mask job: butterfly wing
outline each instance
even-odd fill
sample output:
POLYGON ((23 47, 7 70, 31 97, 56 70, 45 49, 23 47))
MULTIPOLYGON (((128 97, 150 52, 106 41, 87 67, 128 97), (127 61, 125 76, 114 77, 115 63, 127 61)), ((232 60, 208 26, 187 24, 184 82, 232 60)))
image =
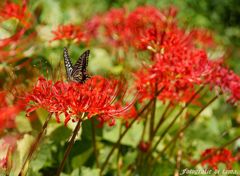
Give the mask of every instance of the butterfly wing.
POLYGON ((73 67, 69 56, 67 48, 64 47, 63 55, 64 59, 64 63, 68 79, 69 80, 71 76, 73 69, 73 67))
POLYGON ((80 57, 76 63, 73 67, 73 72, 72 70, 71 76, 73 79, 74 80, 81 83, 84 83, 89 77, 87 73, 88 58, 90 54, 90 50, 88 50, 84 52, 80 57))

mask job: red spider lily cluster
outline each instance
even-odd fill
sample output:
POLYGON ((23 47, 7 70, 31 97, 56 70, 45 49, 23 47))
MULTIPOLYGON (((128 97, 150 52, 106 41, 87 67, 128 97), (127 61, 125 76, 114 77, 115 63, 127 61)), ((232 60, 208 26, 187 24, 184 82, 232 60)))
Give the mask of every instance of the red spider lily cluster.
POLYGON ((15 126, 15 119, 16 117, 20 112, 25 110, 25 106, 26 106, 25 102, 21 100, 19 100, 15 103, 12 105, 8 104, 7 101, 7 93, 5 92, 0 92, 0 126, 0 132, 5 129, 10 128, 14 128, 15 126))
POLYGON ((161 54, 157 55, 157 62, 148 68, 139 70, 136 74, 137 79, 137 83, 139 86, 142 85, 142 99, 151 98, 155 95, 152 93, 156 90, 160 90, 164 86, 164 90, 158 98, 164 101, 168 99, 174 102, 186 101, 194 92, 194 85, 200 85, 204 83, 204 78, 207 74, 211 74, 213 68, 209 65, 206 54, 199 50, 189 50, 191 49, 181 50, 173 50, 168 53, 167 50, 162 56, 161 54))
POLYGON ((27 110, 28 114, 33 111, 40 107, 46 109, 47 111, 56 115, 57 121, 59 121, 59 115, 64 113, 65 117, 65 125, 71 119, 76 120, 81 113, 87 113, 88 119, 96 115, 101 124, 107 121, 110 126, 115 124, 114 116, 119 116, 125 114, 133 103, 131 103, 124 107, 120 106, 119 102, 115 100, 119 94, 122 89, 118 81, 112 80, 110 81, 99 76, 94 76, 88 80, 83 84, 73 82, 67 83, 59 81, 53 84, 52 81, 45 80, 44 78, 39 78, 38 82, 31 92, 26 97, 27 102, 30 104, 27 110))
POLYGON ((110 42, 116 46, 129 47, 133 47, 138 50, 148 50, 158 52, 165 48, 163 45, 169 44, 173 45, 178 44, 184 46, 192 43, 191 38, 198 42, 198 38, 202 43, 210 43, 213 41, 209 32, 202 30, 201 31, 196 29, 192 31, 187 32, 179 28, 176 20, 177 10, 172 7, 167 10, 163 11, 151 6, 143 6, 136 8, 133 12, 128 12, 124 9, 113 9, 106 13, 102 15, 99 19, 104 29, 104 35, 106 39, 106 42, 110 42), (201 37, 201 35, 206 37, 201 37), (179 36, 184 35, 181 37, 179 36))
MULTIPOLYGON (((193 96, 198 98, 200 94, 196 95, 196 88, 201 88, 207 85, 212 89, 216 88, 227 95, 229 103, 236 104, 240 99, 240 77, 222 65, 221 58, 217 61, 211 60, 207 54, 206 48, 215 49, 215 44, 212 37, 212 33, 203 29, 186 30, 179 25, 177 18, 177 10, 173 6, 166 10, 160 10, 151 6, 141 6, 130 12, 124 8, 114 9, 86 21, 82 24, 77 25, 73 24, 59 25, 53 32, 53 37, 50 42, 62 40, 79 44, 90 44, 90 41, 95 40, 117 53, 128 55, 132 50, 142 66, 138 68, 125 69, 134 74, 133 87, 139 91, 138 101, 134 107, 135 100, 127 103, 122 100, 126 89, 122 82, 112 79, 106 79, 100 76, 93 76, 84 83, 58 81, 56 82, 40 77, 32 90, 25 95, 23 100, 17 101, 11 105, 6 101, 6 92, 0 92, 0 132, 6 128, 15 128, 15 118, 19 112, 27 108, 27 116, 31 117, 33 112, 39 108, 45 109, 51 114, 55 115, 57 123, 64 117, 65 126, 70 120, 74 122, 79 121, 83 114, 89 118, 96 117, 100 122, 100 126, 107 122, 109 126, 115 125, 115 117, 122 117, 123 121, 133 120, 125 125, 131 128, 137 117, 143 117, 141 123, 144 128, 142 137, 137 147, 142 154, 148 154, 154 157, 155 150, 153 145, 158 137, 160 126, 171 112, 175 112, 174 105, 184 102, 189 102, 193 96), (159 122, 155 117, 158 112, 158 100, 164 103, 168 101, 170 105, 166 107, 159 122), (145 126, 150 135, 148 140, 145 134, 145 126), (138 59, 142 52, 146 58, 138 59), (150 103, 143 106, 145 100, 150 103)), ((24 53, 29 47, 28 40, 34 36, 29 34, 33 17, 29 12, 27 6, 27 1, 23 0, 21 4, 6 1, 0 9, 0 23, 10 19, 17 19, 18 23, 15 33, 6 38, 0 40, 0 60, 8 63, 14 63, 25 57, 24 53)), ((205 158, 202 163, 203 166, 207 165, 214 169, 218 169, 218 163, 224 163, 229 170, 236 159, 229 150, 212 148, 204 151, 201 156, 205 158)), ((8 168, 8 157, 14 148, 17 138, 8 143, 5 141, 7 145, 6 149, 7 153, 6 157, 0 159, 0 167, 8 168)), ((181 130, 185 130, 208 105, 214 100, 202 108, 196 116, 189 121, 186 121, 186 126, 180 127, 180 132, 184 134, 181 130)), ((183 109, 170 124, 163 133, 161 140, 168 131, 175 123, 182 112, 189 109, 183 109)), ((120 130, 119 145, 122 138, 126 133, 120 130)), ((43 125, 42 133, 47 127, 43 125)), ((180 133, 177 133, 176 140, 180 133)))
MULTIPOLYGON (((132 13, 124 9, 113 9, 106 13, 96 17, 86 23, 92 28, 89 34, 93 34, 90 38, 96 38, 102 34, 104 37, 98 37, 101 40, 116 47, 123 47, 125 50, 131 47, 138 51, 149 51, 152 65, 141 68, 135 73, 137 87, 142 87, 140 101, 154 97, 154 92, 159 90, 164 87, 163 92, 157 97, 163 101, 169 100, 172 102, 186 102, 194 93, 194 86, 199 85, 208 84, 219 87, 225 92, 230 92, 230 97, 229 102, 236 103, 239 99, 239 86, 240 88, 239 76, 223 67, 217 62, 209 59, 205 50, 197 46, 214 46, 213 38, 210 32, 203 29, 195 29, 187 31, 179 27, 178 22, 176 17, 177 13, 176 9, 172 7, 167 10, 161 11, 155 7, 145 6, 136 8, 132 13), (103 34, 97 31, 102 28, 103 34)), ((75 33, 62 32, 60 38, 67 38, 75 33)), ((79 40, 77 36, 73 38, 69 37, 73 40, 79 40)))
POLYGON ((102 16, 102 22, 105 30, 107 41, 109 41, 117 46, 128 47, 133 47, 138 50, 149 50, 151 53, 151 60, 155 62, 147 68, 141 68, 136 73, 137 83, 136 81, 137 86, 142 86, 141 99, 152 98, 154 95, 155 90, 159 90, 164 87, 164 90, 159 97, 159 99, 164 100, 169 99, 177 102, 182 101, 186 101, 194 92, 193 88, 195 84, 201 84, 204 82, 203 78, 212 71, 211 65, 208 60, 206 53, 202 50, 195 48, 195 42, 197 38, 190 32, 186 32, 178 27, 176 19, 176 9, 171 8, 167 11, 162 12, 153 7, 148 6, 144 7, 140 7, 127 15, 124 9, 115 9, 102 16))
POLYGON ((209 157, 203 161, 202 162, 202 166, 207 165, 213 169, 216 170, 218 169, 218 164, 221 163, 225 164, 228 170, 232 168, 232 164, 237 161, 236 160, 234 156, 233 158, 232 152, 227 149, 221 149, 221 150, 216 152, 217 149, 215 148, 209 148, 211 149, 206 149, 201 155, 202 158, 210 156, 209 157))

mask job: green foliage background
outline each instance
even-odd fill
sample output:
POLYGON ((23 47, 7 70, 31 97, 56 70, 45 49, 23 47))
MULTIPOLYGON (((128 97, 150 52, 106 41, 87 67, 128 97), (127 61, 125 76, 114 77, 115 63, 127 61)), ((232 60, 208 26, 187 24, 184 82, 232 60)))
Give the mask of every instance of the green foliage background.
MULTIPOLYGON (((106 0, 102 1, 90 0, 86 1, 72 0, 30 0, 30 10, 38 17, 36 26, 38 39, 35 50, 39 52, 30 64, 39 68, 41 74, 47 75, 47 69, 53 73, 59 69, 59 63, 62 62, 62 49, 57 41, 50 48, 49 41, 52 37, 51 31, 60 24, 68 24, 70 23, 79 24, 95 15, 102 13, 112 8, 116 8, 125 7, 131 10, 140 5, 144 5, 149 4, 160 8, 164 8, 174 4, 179 10, 179 20, 181 25, 189 27, 204 27, 210 29, 216 33, 216 40, 219 44, 221 50, 227 50, 230 54, 225 64, 240 75, 240 64, 239 60, 240 52, 239 48, 240 44, 240 4, 238 0, 198 0, 200 1, 188 0, 183 1, 175 0, 170 1, 166 0, 140 0, 136 1, 132 0, 106 0)), ((225 103, 222 98, 207 109, 199 120, 187 130, 184 140, 181 144, 181 147, 189 149, 183 158, 187 165, 188 156, 195 154, 192 158, 199 159, 199 153, 208 147, 219 146, 228 141, 238 134, 240 134, 240 120, 239 107, 233 107, 225 103)), ((54 175, 62 158, 67 145, 67 140, 71 133, 71 124, 67 127, 52 120, 47 133, 30 166, 29 175, 38 176, 54 175)), ((83 126, 80 134, 67 161, 63 176, 88 176, 97 175, 100 170, 93 168, 94 160, 91 133, 91 122, 87 121, 83 126)), ((19 171, 23 155, 28 151, 28 147, 40 129, 47 115, 44 110, 37 110, 39 120, 30 123, 26 118, 24 112, 17 116, 18 132, 31 132, 31 134, 26 134, 20 142, 19 140, 14 167, 16 171, 10 174, 14 175, 19 171)), ((116 75, 120 74, 124 65, 119 65, 114 62, 115 58, 103 49, 99 48, 91 48, 92 53, 89 62, 89 69, 92 74, 106 74, 110 72, 116 75)), ((123 162, 127 165, 134 162, 137 152, 135 149, 139 142, 141 131, 143 127, 141 123, 137 123, 124 138, 121 144, 123 156, 123 162)), ((100 157, 100 162, 103 162, 113 143, 115 142, 119 135, 120 122, 117 122, 117 126, 111 127, 97 128, 97 137, 100 157)), ((174 158, 166 158, 163 163, 155 166, 156 170, 155 175, 168 176, 173 174, 175 166, 174 163, 174 158)), ((116 175, 116 161, 117 153, 115 153, 110 163, 111 170, 106 175, 116 175)), ((71 51, 72 59, 77 58, 84 48, 79 49, 79 46, 71 45, 71 51)), ((163 106, 158 105, 158 113, 161 114, 163 106)), ((196 112, 196 107, 192 106, 191 110, 196 112)), ((178 126, 176 125, 170 133, 175 131, 178 126)), ((239 141, 234 148, 240 147, 239 141)), ((238 164, 234 169, 240 169, 238 164)))

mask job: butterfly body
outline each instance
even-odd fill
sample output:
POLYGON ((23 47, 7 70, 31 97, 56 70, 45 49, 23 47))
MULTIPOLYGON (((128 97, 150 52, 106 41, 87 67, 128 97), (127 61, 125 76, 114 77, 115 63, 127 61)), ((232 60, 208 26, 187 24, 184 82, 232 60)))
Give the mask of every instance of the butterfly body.
POLYGON ((74 81, 79 83, 83 83, 90 77, 87 73, 88 58, 90 53, 90 50, 85 51, 79 58, 75 64, 76 65, 73 65, 69 56, 67 48, 64 48, 63 54, 65 67, 66 69, 67 77, 69 81, 74 81))

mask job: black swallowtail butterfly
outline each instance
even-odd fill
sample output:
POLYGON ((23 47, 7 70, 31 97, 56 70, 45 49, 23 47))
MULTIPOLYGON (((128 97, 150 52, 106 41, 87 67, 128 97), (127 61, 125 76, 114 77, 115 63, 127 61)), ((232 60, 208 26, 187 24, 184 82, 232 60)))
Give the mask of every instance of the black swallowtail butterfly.
POLYGON ((87 73, 88 58, 90 53, 90 50, 85 51, 79 58, 75 64, 76 65, 72 65, 71 60, 69 56, 67 48, 64 48, 63 54, 65 67, 66 69, 67 76, 68 80, 74 81, 76 82, 83 83, 90 77, 87 73))

